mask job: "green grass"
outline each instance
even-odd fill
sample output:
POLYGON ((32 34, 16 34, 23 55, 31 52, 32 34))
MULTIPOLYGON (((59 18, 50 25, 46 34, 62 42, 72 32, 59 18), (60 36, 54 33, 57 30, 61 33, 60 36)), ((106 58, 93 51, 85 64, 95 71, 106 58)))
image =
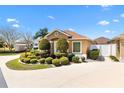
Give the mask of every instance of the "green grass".
POLYGON ((15 52, 13 48, 12 52, 11 53, 7 47, 4 52, 4 48, 0 48, 0 56, 11 56, 23 53, 24 52, 18 53, 13 53, 15 52))
POLYGON ((0 56, 12 56, 20 54, 21 54, 25 53, 23 52, 19 53, 0 53, 0 56))
POLYGON ((19 58, 17 59, 15 59, 10 61, 6 63, 6 65, 9 69, 18 70, 32 70, 43 69, 52 67, 52 65, 44 64, 23 64, 19 62, 18 63, 19 58))

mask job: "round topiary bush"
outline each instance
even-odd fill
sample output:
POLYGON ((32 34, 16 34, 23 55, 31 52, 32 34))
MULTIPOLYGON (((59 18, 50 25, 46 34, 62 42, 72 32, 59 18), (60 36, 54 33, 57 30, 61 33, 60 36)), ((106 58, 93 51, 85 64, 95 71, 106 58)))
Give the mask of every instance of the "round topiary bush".
POLYGON ((60 66, 61 64, 60 60, 58 59, 53 59, 52 62, 52 64, 56 66, 60 66))
POLYGON ((46 63, 48 64, 52 64, 52 62, 53 58, 51 57, 47 57, 45 60, 46 63))
POLYGON ((31 58, 30 63, 34 64, 38 62, 37 59, 32 59, 31 58))
POLYGON ((80 63, 79 58, 78 56, 73 56, 72 58, 72 62, 76 63, 80 63))
POLYGON ((50 42, 46 39, 41 39, 39 43, 39 49, 42 50, 50 50, 50 42))
POLYGON ((75 56, 73 53, 69 53, 68 56, 70 63, 72 61, 72 57, 75 56))
POLYGON ((30 63, 30 58, 24 58, 24 61, 22 62, 26 63, 30 63))
POLYGON ((94 60, 96 60, 99 56, 99 50, 97 49, 93 49, 95 50, 90 50, 89 53, 90 58, 94 60))
POLYGON ((45 62, 45 58, 41 58, 40 60, 39 58, 39 62, 42 64, 46 63, 45 62))
POLYGON ((68 65, 69 63, 69 61, 67 57, 61 57, 60 60, 61 64, 64 65, 68 65))
POLYGON ((81 57, 82 62, 85 62, 85 57, 81 57))
POLYGON ((59 39, 58 40, 56 46, 57 50, 58 50, 62 53, 66 53, 69 46, 69 45, 66 39, 62 38, 61 38, 59 39))

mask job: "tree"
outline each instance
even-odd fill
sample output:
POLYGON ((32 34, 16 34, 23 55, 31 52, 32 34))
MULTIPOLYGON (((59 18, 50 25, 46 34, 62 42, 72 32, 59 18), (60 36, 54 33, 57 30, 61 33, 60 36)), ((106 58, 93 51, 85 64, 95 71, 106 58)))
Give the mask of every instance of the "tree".
POLYGON ((4 45, 4 42, 1 36, 0 39, 0 47, 1 49, 4 45))
POLYGON ((41 39, 39 43, 39 49, 42 50, 48 50, 49 52, 50 48, 50 42, 46 39, 41 39))
POLYGON ((67 53, 67 50, 69 46, 67 40, 63 38, 59 38, 61 39, 58 39, 56 47, 57 49, 58 50, 62 53, 67 53))
POLYGON ((46 35, 48 34, 48 29, 46 28, 42 28, 44 29, 41 29, 37 32, 35 34, 34 39, 37 39, 38 37, 42 37, 42 38, 46 35))
POLYGON ((12 47, 13 48, 16 41, 20 38, 20 34, 19 33, 16 29, 8 28, 5 29, 3 28, 0 29, 0 34, 3 39, 7 45, 10 51, 12 51, 12 47))
POLYGON ((33 44, 33 38, 31 34, 27 32, 22 34, 22 39, 26 45, 27 49, 30 49, 32 44, 33 44))

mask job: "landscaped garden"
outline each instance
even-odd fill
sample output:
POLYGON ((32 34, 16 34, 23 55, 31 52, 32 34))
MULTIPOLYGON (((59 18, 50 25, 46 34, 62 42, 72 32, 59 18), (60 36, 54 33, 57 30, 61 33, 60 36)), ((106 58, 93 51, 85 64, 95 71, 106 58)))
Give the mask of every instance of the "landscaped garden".
POLYGON ((32 64, 23 64, 19 62, 19 58, 17 59, 15 59, 10 61, 6 63, 7 67, 14 70, 30 70, 43 69, 53 67, 50 65, 44 64, 46 65, 42 64, 34 64, 36 65, 32 64))
POLYGON ((36 50, 33 49, 29 51, 31 52, 26 52, 22 54, 21 54, 19 59, 17 59, 7 62, 7 64, 6 64, 8 68, 16 70, 27 70, 31 69, 32 70, 36 69, 40 69, 59 66, 66 65, 70 65, 72 63, 80 63, 85 62, 85 58, 84 57, 78 58, 80 57, 76 56, 72 53, 67 53, 68 45, 68 43, 66 39, 60 38, 62 39, 58 39, 57 44, 57 46, 56 47, 59 52, 51 53, 50 50, 51 46, 49 41, 46 39, 41 39, 41 41, 39 43, 39 48, 40 49, 36 50))

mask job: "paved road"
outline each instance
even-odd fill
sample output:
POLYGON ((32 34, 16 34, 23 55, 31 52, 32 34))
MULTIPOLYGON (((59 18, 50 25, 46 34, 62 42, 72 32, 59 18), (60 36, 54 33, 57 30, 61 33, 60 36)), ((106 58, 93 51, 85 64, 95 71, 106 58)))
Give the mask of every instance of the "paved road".
POLYGON ((18 57, 19 56, 14 56, 12 57, 0 57, 1 68, 6 81, 9 88, 44 88, 42 87, 51 88, 73 88, 79 88, 83 87, 88 88, 124 88, 124 63, 112 62, 93 62, 77 64, 73 64, 69 66, 65 66, 53 68, 38 70, 23 71, 11 70, 6 67, 5 64, 7 61, 18 57))
MULTIPOLYGON (((8 88, 8 87, 5 76, 4 75, 6 72, 4 74, 4 70, 8 69, 7 68, 5 65, 6 62, 8 61, 19 57, 19 55, 15 55, 17 56, 0 56, 0 88, 8 88)), ((7 73, 7 74, 8 74, 9 73, 7 73)))
POLYGON ((7 88, 7 85, 2 72, 0 68, 0 88, 7 88))

